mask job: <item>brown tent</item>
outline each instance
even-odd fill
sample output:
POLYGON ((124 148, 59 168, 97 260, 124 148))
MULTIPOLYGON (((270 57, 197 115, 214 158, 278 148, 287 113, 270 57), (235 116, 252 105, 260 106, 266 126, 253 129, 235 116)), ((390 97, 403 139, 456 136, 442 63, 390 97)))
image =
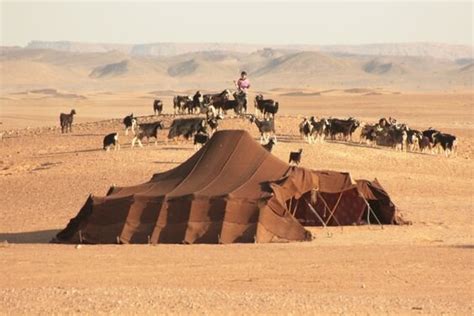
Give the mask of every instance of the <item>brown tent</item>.
MULTIPOLYGON (((54 241, 69 243, 222 243, 245 242, 269 242, 281 240, 300 241, 311 239, 311 235, 291 213, 290 201, 303 201, 302 198, 317 192, 321 184, 325 191, 320 194, 336 193, 348 186, 348 179, 335 173, 316 172, 308 169, 291 167, 266 151, 245 131, 228 130, 215 133, 207 144, 181 165, 166 172, 156 174, 146 183, 129 187, 112 187, 105 197, 90 196, 76 217, 72 219, 65 229, 58 233, 54 241)), ((341 220, 343 224, 350 224, 352 220, 342 221, 343 211, 358 214, 363 201, 354 193, 350 194, 344 191, 344 200, 338 202, 339 211, 336 218, 341 220)), ((325 201, 332 202, 328 196, 325 201)))
POLYGON ((330 171, 315 171, 318 177, 319 181, 317 189, 307 192, 300 199, 293 199, 289 205, 290 209, 292 204, 294 206, 290 211, 299 221, 302 225, 309 226, 329 226, 371 224, 369 223, 382 224, 405 224, 409 223, 402 219, 401 215, 387 193, 376 179, 372 182, 367 180, 353 180, 349 173, 330 171))

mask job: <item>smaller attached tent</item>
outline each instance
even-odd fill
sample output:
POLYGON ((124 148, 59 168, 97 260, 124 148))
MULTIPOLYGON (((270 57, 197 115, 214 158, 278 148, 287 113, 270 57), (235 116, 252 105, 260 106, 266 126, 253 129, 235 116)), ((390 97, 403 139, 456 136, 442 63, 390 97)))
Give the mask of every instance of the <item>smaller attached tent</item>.
POLYGON ((310 192, 306 192, 300 199, 295 199, 289 203, 288 207, 292 209, 291 213, 297 218, 302 225, 307 226, 335 226, 369 224, 408 224, 402 218, 396 207, 386 192, 377 180, 372 181, 364 180, 353 180, 349 173, 330 171, 314 171, 318 176, 319 182, 317 187, 310 192))

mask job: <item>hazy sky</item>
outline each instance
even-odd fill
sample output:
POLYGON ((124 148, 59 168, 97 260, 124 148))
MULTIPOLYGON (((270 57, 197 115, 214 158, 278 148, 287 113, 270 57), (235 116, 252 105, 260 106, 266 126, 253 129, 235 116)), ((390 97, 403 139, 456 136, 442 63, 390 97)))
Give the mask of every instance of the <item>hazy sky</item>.
POLYGON ((329 2, 317 1, 310 2, 230 1, 155 2, 149 1, 118 2, 108 1, 60 1, 52 2, 36 1, 30 2, 1 0, 1 45, 25 45, 32 40, 43 40, 54 41, 61 40, 118 43, 183 42, 232 42, 274 44, 351 44, 424 41, 463 44, 473 44, 473 2, 436 1, 404 2, 370 1, 329 2))

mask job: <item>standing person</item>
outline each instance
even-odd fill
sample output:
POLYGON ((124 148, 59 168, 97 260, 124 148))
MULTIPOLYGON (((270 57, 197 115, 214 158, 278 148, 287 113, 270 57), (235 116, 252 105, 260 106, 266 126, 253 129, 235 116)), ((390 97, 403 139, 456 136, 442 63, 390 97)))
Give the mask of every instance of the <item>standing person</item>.
POLYGON ((248 90, 250 87, 250 82, 247 76, 246 70, 241 72, 241 76, 236 82, 234 79, 234 83, 236 86, 239 94, 242 95, 245 101, 244 104, 244 108, 246 112, 247 108, 247 94, 248 90))
POLYGON ((250 87, 250 82, 245 71, 243 71, 241 72, 241 76, 236 82, 234 79, 234 83, 235 83, 237 88, 239 91, 239 92, 247 94, 247 91, 250 87))

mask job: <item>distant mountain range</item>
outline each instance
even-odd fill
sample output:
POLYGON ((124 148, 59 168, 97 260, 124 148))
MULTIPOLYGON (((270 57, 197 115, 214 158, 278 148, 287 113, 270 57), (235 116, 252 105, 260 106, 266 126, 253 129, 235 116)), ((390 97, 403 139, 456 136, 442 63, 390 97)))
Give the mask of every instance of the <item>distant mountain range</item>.
POLYGON ((38 41, 32 41, 25 47, 31 49, 52 49, 61 51, 85 53, 117 51, 134 56, 171 56, 195 52, 222 51, 248 53, 267 48, 295 51, 316 51, 328 53, 333 53, 357 55, 400 56, 419 56, 449 59, 453 60, 457 59, 473 57, 473 47, 466 45, 456 45, 437 43, 396 43, 374 44, 352 45, 264 45, 229 43, 172 43, 124 44, 90 43, 63 41, 54 42, 38 41))
POLYGON ((269 48, 262 45, 230 44, 184 44, 164 43, 141 45, 92 44, 68 42, 40 42, 34 41, 26 47, 0 47, 0 60, 1 88, 5 91, 52 88, 73 91, 100 90, 172 90, 189 89, 216 90, 233 87, 232 80, 237 78, 240 71, 245 69, 249 73, 254 90, 288 88, 297 89, 389 87, 404 90, 472 89, 474 70, 474 61, 472 57, 472 47, 456 45, 423 43, 417 44, 381 44, 350 46, 323 46, 291 45, 269 48))

